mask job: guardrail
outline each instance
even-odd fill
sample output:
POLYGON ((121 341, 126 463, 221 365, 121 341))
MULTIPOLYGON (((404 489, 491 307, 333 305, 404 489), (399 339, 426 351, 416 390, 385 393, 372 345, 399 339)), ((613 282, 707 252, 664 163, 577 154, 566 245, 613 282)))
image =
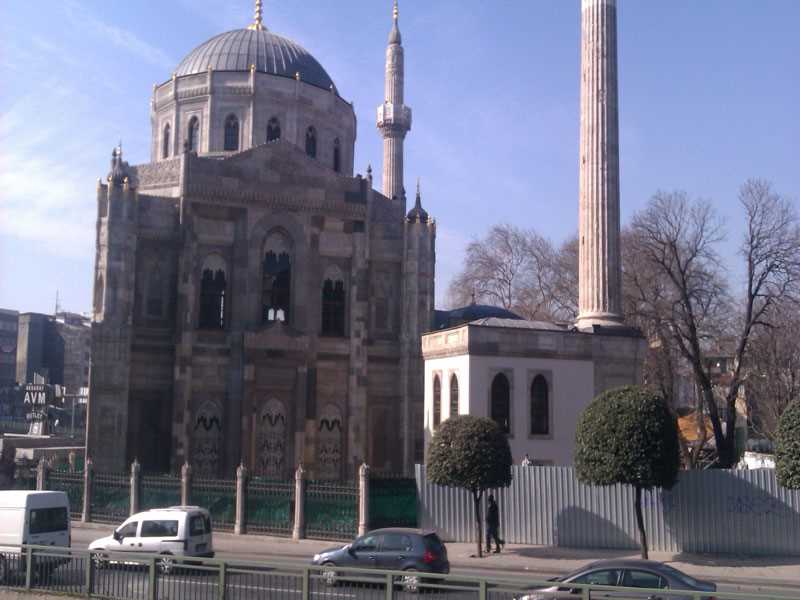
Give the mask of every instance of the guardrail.
POLYGON ((17 551, 0 553, 0 588, 88 597, 101 597, 111 600, 258 600, 276 597, 300 600, 340 600, 344 599, 385 600, 408 598, 420 592, 428 600, 517 600, 529 593, 543 599, 568 598, 587 600, 612 591, 614 598, 677 600, 747 600, 800 600, 800 595, 773 593, 690 592, 679 590, 632 588, 571 584, 569 592, 553 593, 532 592, 533 588, 553 586, 552 582, 533 579, 515 581, 464 576, 322 566, 293 567, 277 563, 211 559, 179 559, 173 556, 132 553, 111 553, 25 545, 17 551))

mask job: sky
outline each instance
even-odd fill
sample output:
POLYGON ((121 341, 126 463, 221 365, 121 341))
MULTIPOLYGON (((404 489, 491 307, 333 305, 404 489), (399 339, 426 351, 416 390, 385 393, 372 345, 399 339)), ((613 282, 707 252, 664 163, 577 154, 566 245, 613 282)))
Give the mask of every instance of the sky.
MULTIPOLYGON (((0 308, 52 313, 58 293, 60 309, 81 312, 90 310, 96 219, 96 180, 108 173, 111 150, 121 139, 126 160, 135 165, 149 161, 149 102, 153 84, 166 81, 183 56, 214 35, 252 22, 253 0, 70 0, 38 2, 6 0, 0 4, 0 308)), ((578 0, 400 0, 400 23, 406 55, 406 100, 415 117, 405 145, 405 185, 410 191, 419 176, 424 206, 437 221, 436 307, 445 307, 448 282, 463 264, 465 246, 498 222, 533 228, 558 243, 577 231, 578 189, 580 7, 578 0)), ((796 32, 800 11, 799 0, 618 0, 622 225, 657 191, 685 190, 690 196, 710 200, 726 221, 730 237, 722 249, 733 260, 742 231, 742 215, 737 203, 737 190, 748 177, 763 177, 800 208, 800 37, 796 32)), ((307 48, 326 69, 343 97, 354 102, 358 123, 355 172, 365 173, 368 163, 380 174, 383 147, 375 126, 375 108, 383 99, 384 54, 391 21, 391 0, 266 0, 264 25, 307 48)))

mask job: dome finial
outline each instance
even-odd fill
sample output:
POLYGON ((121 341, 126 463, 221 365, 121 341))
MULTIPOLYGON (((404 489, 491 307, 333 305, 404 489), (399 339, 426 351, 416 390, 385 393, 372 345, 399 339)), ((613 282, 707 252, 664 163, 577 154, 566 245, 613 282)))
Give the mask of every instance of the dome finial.
POLYGON ((399 15, 399 11, 398 0, 394 0, 393 7, 393 19, 395 22, 398 21, 399 15))
POLYGON ((259 31, 264 29, 263 22, 263 13, 262 0, 256 0, 255 5, 254 23, 248 27, 250 29, 259 31))

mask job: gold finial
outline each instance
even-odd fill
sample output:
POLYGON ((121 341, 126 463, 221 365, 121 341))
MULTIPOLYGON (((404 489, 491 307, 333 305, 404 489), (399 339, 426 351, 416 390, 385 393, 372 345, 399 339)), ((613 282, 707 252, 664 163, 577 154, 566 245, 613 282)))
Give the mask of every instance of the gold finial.
POLYGON ((255 7, 254 23, 248 28, 254 30, 259 30, 259 31, 264 29, 262 15, 262 0, 256 0, 255 7))
POLYGON ((295 74, 295 79, 298 81, 300 81, 301 77, 300 73, 298 70, 295 74))
POLYGON ((399 13, 398 0, 394 0, 393 9, 393 17, 394 21, 397 21, 399 17, 399 13))
POLYGON ((251 73, 255 72, 256 68, 255 64, 251 64, 249 68, 251 73))

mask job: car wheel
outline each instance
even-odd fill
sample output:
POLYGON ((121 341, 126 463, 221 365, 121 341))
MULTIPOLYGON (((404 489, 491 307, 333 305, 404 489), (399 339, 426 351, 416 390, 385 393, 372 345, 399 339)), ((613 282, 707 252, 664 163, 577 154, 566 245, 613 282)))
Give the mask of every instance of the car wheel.
POLYGON ((157 561, 157 566, 161 574, 167 575, 172 572, 175 566, 175 561, 173 557, 169 553, 165 553, 160 555, 157 561))
POLYGON ((103 554, 99 552, 93 552, 91 555, 91 559, 95 568, 98 569, 105 569, 108 565, 107 555, 103 554))
POLYGON ((400 579, 400 584, 405 592, 410 593, 417 593, 420 591, 421 579, 419 573, 414 569, 406 569, 400 579))
POLYGON ((323 581, 325 585, 331 587, 336 585, 338 577, 336 570, 334 568, 335 564, 331 562, 327 562, 322 565, 322 569, 321 576, 323 581))

